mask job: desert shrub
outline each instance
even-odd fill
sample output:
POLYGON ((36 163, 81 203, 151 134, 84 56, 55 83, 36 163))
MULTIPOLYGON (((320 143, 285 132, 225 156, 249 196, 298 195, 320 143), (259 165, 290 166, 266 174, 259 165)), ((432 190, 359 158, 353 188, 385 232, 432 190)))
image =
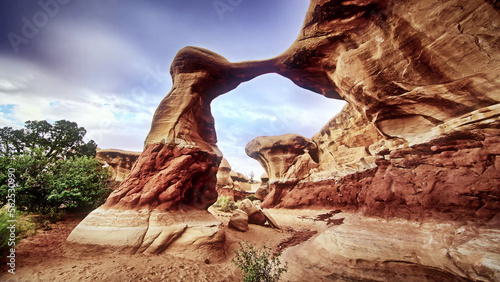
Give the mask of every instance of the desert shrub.
POLYGON ((254 196, 256 195, 251 194, 253 195, 250 195, 244 198, 247 199, 248 199, 253 202, 253 201, 258 200, 260 200, 254 196))
POLYGON ((232 262, 243 271, 243 281, 248 282, 257 282, 266 281, 264 282, 278 281, 281 275, 288 270, 287 262, 283 267, 279 258, 281 254, 279 253, 273 256, 271 253, 271 249, 265 246, 260 250, 249 244, 240 242, 240 250, 234 251, 236 255, 232 262))
POLYGON ((49 207, 63 207, 69 209, 93 209, 103 204, 110 192, 106 185, 111 175, 107 168, 103 168, 100 162, 91 157, 83 156, 81 157, 72 157, 66 160, 58 162, 53 171, 48 177, 48 183, 50 190, 47 196, 49 207))
POLYGON ((229 197, 219 197, 214 205, 216 207, 221 211, 228 212, 229 212, 238 208, 238 205, 229 197))

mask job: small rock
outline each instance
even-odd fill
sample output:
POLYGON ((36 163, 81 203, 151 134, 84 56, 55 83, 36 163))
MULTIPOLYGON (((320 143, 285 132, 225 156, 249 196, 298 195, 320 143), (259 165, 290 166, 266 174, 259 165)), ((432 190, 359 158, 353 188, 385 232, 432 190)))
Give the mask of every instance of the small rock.
POLYGON ((248 216, 243 210, 237 209, 236 209, 231 217, 229 221, 229 227, 239 231, 243 231, 244 232, 249 230, 248 223, 248 216))

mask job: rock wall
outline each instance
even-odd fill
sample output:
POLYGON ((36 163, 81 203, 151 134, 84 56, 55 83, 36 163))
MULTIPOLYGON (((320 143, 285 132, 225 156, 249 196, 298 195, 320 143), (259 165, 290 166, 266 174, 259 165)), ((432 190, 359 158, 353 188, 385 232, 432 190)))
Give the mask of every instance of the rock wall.
MULTIPOLYGON (((427 216, 490 218, 499 210, 498 154, 496 150, 499 124, 500 78, 500 19, 498 6, 488 1, 333 1, 317 0, 311 2, 301 33, 295 43, 277 59, 280 73, 299 85, 331 98, 344 99, 350 103, 311 140, 318 148, 318 166, 313 168, 293 164, 296 170, 305 170, 300 179, 292 176, 288 184, 286 177, 270 186, 271 192, 264 201, 264 207, 278 207, 329 206, 363 210, 366 214, 415 218, 427 216)), ((262 165, 268 173, 271 167, 282 166, 279 154, 274 157, 274 162, 262 165)), ((259 142, 271 144, 282 137, 259 137, 259 142)), ((258 160, 269 148, 252 154, 258 160)), ((285 152, 281 158, 285 159, 289 156, 285 152)))
POLYGON ((96 154, 96 158, 102 162, 112 168, 113 176, 113 180, 118 181, 123 181, 130 173, 134 164, 135 164, 141 153, 137 152, 126 151, 115 149, 105 149, 103 150, 97 150, 96 154))

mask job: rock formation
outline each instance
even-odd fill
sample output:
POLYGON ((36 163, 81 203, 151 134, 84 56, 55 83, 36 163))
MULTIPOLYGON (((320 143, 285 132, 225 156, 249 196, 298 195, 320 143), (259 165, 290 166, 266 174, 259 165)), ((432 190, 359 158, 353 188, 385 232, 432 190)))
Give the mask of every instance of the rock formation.
POLYGON ((263 166, 267 173, 269 183, 294 183, 306 177, 311 169, 317 167, 317 163, 313 160, 317 158, 317 146, 311 139, 295 134, 285 134, 280 136, 266 137, 258 137, 250 141, 245 148, 247 155, 257 160, 263 166))
POLYGON ((245 191, 251 190, 251 185, 248 178, 246 178, 243 174, 232 171, 231 167, 224 157, 221 162, 217 173, 217 177, 216 190, 219 197, 228 197, 234 201, 241 200, 252 194, 245 191))
POLYGON ((216 97, 233 89, 241 83, 261 74, 271 71, 272 61, 231 63, 221 56, 204 49, 192 47, 186 47, 177 54, 171 66, 171 73, 173 81, 172 91, 162 100, 154 115, 151 129, 146 139, 144 149, 128 177, 121 184, 108 198, 105 204, 88 215, 73 231, 68 238, 68 242, 86 245, 94 245, 127 250, 132 252, 161 253, 167 249, 180 250, 183 256, 206 259, 202 256, 214 248, 223 252, 224 232, 220 224, 206 209, 217 200, 216 183, 216 175, 222 155, 216 145, 217 140, 214 128, 214 121, 210 111, 210 103, 216 97), (189 252, 195 248, 197 252, 189 252))
POLYGON ((225 158, 223 158, 219 166, 217 174, 217 188, 225 188, 232 189, 233 187, 233 181, 231 177, 230 176, 231 171, 232 171, 231 167, 225 158))
MULTIPOLYGON (((313 169, 286 161, 287 165, 303 171, 302 178, 289 175, 270 185, 272 191, 263 203, 267 207, 329 206, 363 210, 366 214, 418 218, 423 216, 466 217, 489 219, 500 210, 499 171, 496 164, 498 156, 500 83, 499 11, 490 3, 483 1, 416 1, 404 2, 371 0, 367 1, 312 1, 301 33, 295 43, 277 59, 280 73, 299 85, 331 98, 345 99, 349 104, 311 140, 318 148, 318 167, 313 169)), ((253 157, 260 161, 272 179, 272 167, 280 167, 289 154, 278 155, 269 163, 263 162, 261 154, 253 153, 253 157)), ((260 143, 273 144, 276 137, 258 137, 260 143)))
POLYGON ((110 166, 112 168, 113 176, 113 180, 118 181, 123 181, 130 173, 134 164, 135 164, 141 153, 137 152, 126 151, 115 149, 105 149, 103 150, 97 150, 96 154, 96 158, 98 159, 106 165, 110 166))
POLYGON ((339 260, 342 267, 364 266, 367 260, 376 261, 367 269, 421 265, 429 275, 436 274, 462 279, 499 280, 499 249, 493 243, 498 241, 500 202, 500 13, 497 2, 478 0, 422 1, 368 0, 312 0, 300 35, 290 48, 276 58, 263 61, 231 63, 222 57, 204 49, 188 47, 178 53, 171 66, 173 86, 156 111, 144 150, 130 174, 110 196, 105 205, 90 214, 71 234, 67 241, 129 249, 135 252, 160 253, 167 249, 198 249, 191 254, 200 257, 204 247, 213 250, 225 240, 219 224, 205 209, 217 198, 215 187, 217 169, 222 157, 217 147, 210 102, 218 96, 263 73, 276 72, 290 79, 296 84, 329 98, 344 99, 350 104, 311 139, 293 134, 271 137, 258 137, 247 144, 247 154, 259 160, 269 175, 270 192, 262 205, 270 207, 327 207, 356 210, 365 215, 436 222, 427 232, 415 230, 410 240, 417 240, 422 250, 412 253, 397 234, 384 238, 386 231, 361 229, 346 225, 319 235, 313 248, 325 264, 339 260), (447 234, 468 234, 435 239, 432 234, 447 222, 455 224, 477 224, 471 232, 449 229, 447 234), (359 237, 359 252, 351 252, 353 248, 345 237, 359 237), (435 257, 425 251, 435 245, 439 250, 435 257), (382 253, 383 258, 374 257, 381 250, 394 253, 382 253), (381 243, 370 249, 370 240, 381 243))

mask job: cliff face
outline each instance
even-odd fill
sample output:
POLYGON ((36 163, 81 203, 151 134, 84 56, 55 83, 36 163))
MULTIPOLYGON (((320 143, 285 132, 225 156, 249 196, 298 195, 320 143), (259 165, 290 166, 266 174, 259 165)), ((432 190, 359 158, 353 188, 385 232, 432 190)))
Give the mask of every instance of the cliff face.
POLYGON ((368 214, 417 218, 431 214, 448 217, 466 216, 490 218, 500 210, 499 197, 498 145, 500 106, 500 19, 498 7, 486 1, 339 1, 316 0, 311 2, 301 33, 295 43, 277 59, 280 65, 279 72, 299 85, 331 98, 344 99, 350 103, 318 133, 312 138, 318 149, 319 166, 303 174, 308 176, 288 185, 285 179, 271 187, 273 198, 264 202, 267 206, 284 207, 313 206, 332 206, 360 209, 368 214))

